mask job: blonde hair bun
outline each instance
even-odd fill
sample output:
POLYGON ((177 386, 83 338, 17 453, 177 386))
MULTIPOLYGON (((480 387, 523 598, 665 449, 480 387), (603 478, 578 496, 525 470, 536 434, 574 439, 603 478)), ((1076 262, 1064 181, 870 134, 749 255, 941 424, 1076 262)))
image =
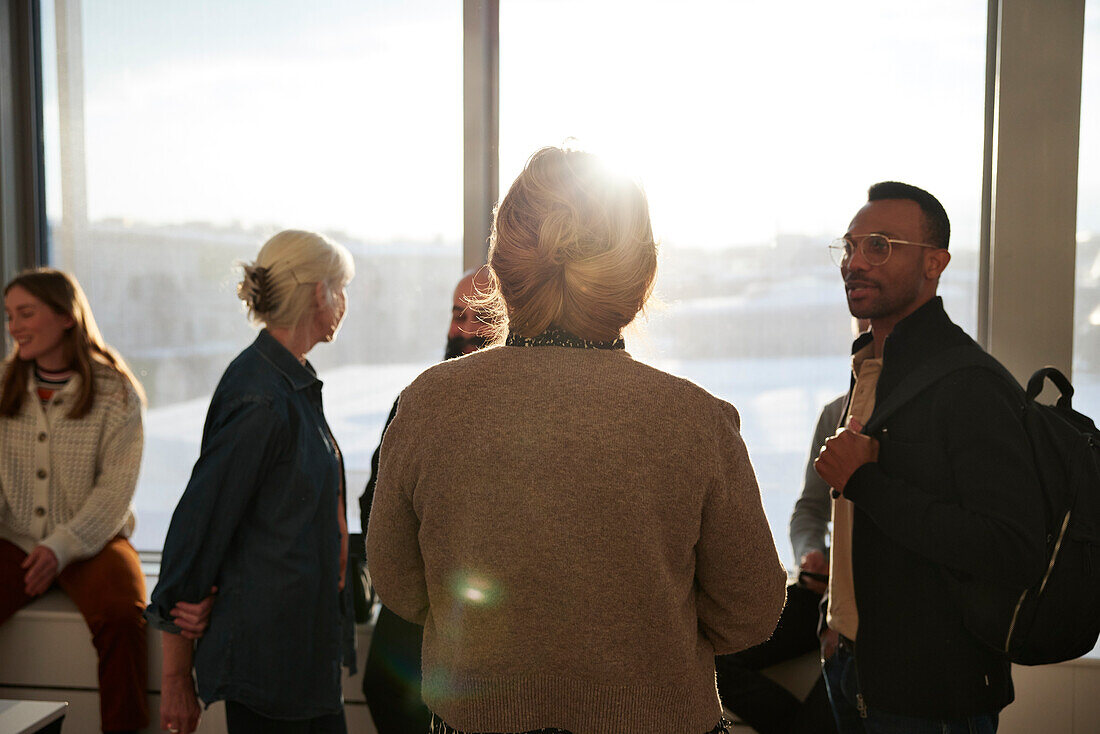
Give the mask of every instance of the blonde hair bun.
POLYGON ((585 339, 614 339, 643 307, 651 292, 656 271, 656 251, 645 193, 637 182, 609 170, 598 157, 584 152, 548 147, 534 153, 497 208, 491 238, 489 260, 495 286, 485 300, 506 318, 506 328, 522 336, 533 336, 553 326, 585 339))
POLYGON ((298 230, 285 230, 271 237, 261 248, 254 263, 238 263, 244 272, 236 292, 245 305, 251 321, 271 327, 294 327, 309 309, 315 283, 324 283, 330 295, 350 282, 355 272, 353 258, 346 248, 321 234, 298 230))

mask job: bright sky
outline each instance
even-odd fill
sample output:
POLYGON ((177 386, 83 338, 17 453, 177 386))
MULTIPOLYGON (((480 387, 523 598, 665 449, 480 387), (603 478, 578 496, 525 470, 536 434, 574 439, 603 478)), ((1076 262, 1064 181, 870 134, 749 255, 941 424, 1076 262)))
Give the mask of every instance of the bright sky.
POLYGON ((985 25, 984 0, 941 0, 917 4, 868 0, 837 2, 641 2, 627 15, 618 4, 599 4, 596 12, 584 1, 529 0, 526 17, 512 17, 511 3, 503 3, 501 41, 502 109, 502 169, 517 169, 528 150, 541 144, 559 143, 562 129, 592 146, 634 163, 642 175, 653 205, 656 229, 668 240, 688 244, 724 244, 768 240, 777 233, 842 233, 871 182, 895 178, 922 185, 941 196, 959 224, 977 218, 981 184, 985 25), (568 53, 560 53, 562 38, 568 38, 568 53))
MULTIPOLYGON (((653 1, 504 0, 501 11, 501 193, 534 149, 572 139, 623 164, 644 178, 659 238, 667 245, 717 246, 770 240, 778 232, 829 236, 841 231, 871 182, 892 177, 921 185, 940 195, 953 219, 958 246, 976 247, 981 177, 986 0, 927 0, 921 3, 870 0, 763 2, 716 0, 653 1)), ((338 230, 369 239, 460 239, 462 194, 461 3, 454 0, 188 0, 85 0, 83 4, 86 155, 89 218, 120 217, 150 222, 235 221, 338 230)), ((1100 200, 1099 172, 1086 161, 1100 160, 1099 125, 1082 125, 1082 199, 1100 200)), ((1085 120, 1100 117, 1096 41, 1086 41, 1085 120)), ((57 134, 57 102, 46 88, 47 139, 57 134)), ((1096 0, 1089 0, 1088 38, 1100 36, 1096 0)), ((51 211, 59 211, 58 175, 50 175, 51 211)), ((47 39, 47 84, 54 83, 51 34, 47 39)), ((52 3, 46 2, 44 25, 52 28, 52 3)), ((48 163, 56 170, 56 147, 48 163)))
MULTIPOLYGON (((394 2, 267 0, 192 0, 182 3, 159 0, 85 0, 84 29, 86 147, 89 218, 118 216, 154 222, 194 221, 268 223, 325 230, 343 230, 369 238, 461 237, 461 3, 423 0, 394 2)), ((57 121, 56 100, 47 99, 47 121, 57 121)))

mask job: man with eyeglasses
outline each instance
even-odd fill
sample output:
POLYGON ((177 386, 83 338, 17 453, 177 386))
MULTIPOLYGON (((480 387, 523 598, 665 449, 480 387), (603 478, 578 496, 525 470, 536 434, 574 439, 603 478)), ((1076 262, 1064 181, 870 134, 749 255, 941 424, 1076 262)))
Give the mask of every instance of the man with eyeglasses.
POLYGON ((851 315, 870 320, 871 329, 853 343, 852 376, 844 427, 825 443, 814 467, 835 493, 827 622, 839 642, 823 663, 830 700, 841 732, 996 732, 999 711, 1014 699, 1009 664, 1002 653, 985 647, 965 627, 969 590, 981 582, 1022 591, 1042 573, 1044 535, 1039 487, 1017 401, 1007 382, 976 366, 952 373, 897 410, 873 436, 861 433, 873 414, 908 375, 953 347, 981 350, 947 315, 935 291, 948 262, 949 218, 938 200, 923 189, 893 181, 873 185, 844 237, 829 245, 841 270, 851 315))

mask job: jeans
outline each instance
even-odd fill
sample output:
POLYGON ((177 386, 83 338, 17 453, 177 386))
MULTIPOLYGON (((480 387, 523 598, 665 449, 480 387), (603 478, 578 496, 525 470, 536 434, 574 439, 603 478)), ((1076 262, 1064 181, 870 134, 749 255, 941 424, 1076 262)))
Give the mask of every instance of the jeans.
POLYGON ((863 701, 856 668, 854 655, 849 644, 842 641, 833 656, 824 662, 823 669, 830 700, 840 734, 995 734, 998 723, 998 714, 994 713, 949 720, 920 718, 898 715, 867 707, 863 701))

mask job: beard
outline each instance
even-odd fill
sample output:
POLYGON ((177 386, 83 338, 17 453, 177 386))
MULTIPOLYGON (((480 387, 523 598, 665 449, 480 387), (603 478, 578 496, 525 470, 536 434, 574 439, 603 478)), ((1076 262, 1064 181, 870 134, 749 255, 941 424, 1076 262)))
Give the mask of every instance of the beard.
POLYGON ((489 344, 490 340, 485 337, 477 335, 448 338, 446 346, 444 360, 448 360, 469 353, 482 349, 489 344))
POLYGON ((862 276, 851 276, 846 280, 846 284, 867 286, 872 292, 872 296, 854 301, 846 292, 846 298, 850 314, 856 318, 872 320, 887 318, 912 311, 921 294, 921 284, 919 279, 905 280, 895 278, 887 282, 885 288, 881 280, 862 276))

